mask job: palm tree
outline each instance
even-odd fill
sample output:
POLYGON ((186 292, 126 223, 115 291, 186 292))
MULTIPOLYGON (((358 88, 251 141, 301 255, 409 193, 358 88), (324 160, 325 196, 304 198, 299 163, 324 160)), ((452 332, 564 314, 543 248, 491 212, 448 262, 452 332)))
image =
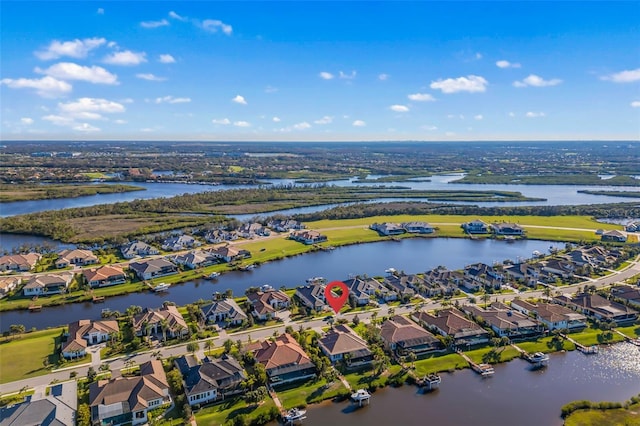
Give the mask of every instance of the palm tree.
POLYGON ((206 350, 209 352, 211 352, 211 351, 214 346, 213 340, 209 339, 207 340, 206 340, 204 345, 206 350))
POLYGON ((163 341, 166 341, 166 334, 169 327, 168 321, 166 319, 162 319, 160 322, 160 326, 162 330, 163 337, 163 341))

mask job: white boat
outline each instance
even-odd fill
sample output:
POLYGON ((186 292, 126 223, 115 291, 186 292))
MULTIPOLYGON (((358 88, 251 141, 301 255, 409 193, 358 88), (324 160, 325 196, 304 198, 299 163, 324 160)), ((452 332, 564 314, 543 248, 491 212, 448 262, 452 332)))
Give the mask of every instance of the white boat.
POLYGON ((371 395, 367 390, 363 389, 358 389, 356 392, 351 395, 351 399, 355 401, 355 402, 359 402, 366 401, 370 399, 371 395))
POLYGON ((318 283, 322 283, 326 282, 325 278, 320 276, 316 277, 308 278, 306 281, 307 283, 312 284, 318 283))
POLYGON ((294 408, 290 410, 284 415, 284 418, 285 422, 293 422, 297 420, 302 420, 305 418, 306 410, 298 409, 299 408, 294 408))
POLYGON ((274 290, 274 287, 270 285, 266 284, 260 287, 260 289, 262 292, 266 292, 274 290))
POLYGON ((211 280, 218 278, 221 274, 220 272, 212 272, 212 273, 204 277, 206 278, 204 279, 211 280))
POLYGON ((548 355, 541 352, 535 352, 531 357, 531 361, 537 363, 545 362, 549 360, 549 356, 548 355))
POLYGON ((535 249, 532 253, 533 256, 536 257, 541 257, 543 255, 540 251, 536 250, 535 249))
POLYGON ((170 284, 166 283, 161 283, 152 288, 154 292, 160 292, 168 290, 168 289, 170 286, 170 284))
POLYGON ((249 264, 239 268, 243 271, 247 271, 255 269, 258 266, 254 264, 249 264))
POLYGON ((391 275, 395 274, 398 271, 394 268, 389 268, 384 271, 384 272, 391 275))

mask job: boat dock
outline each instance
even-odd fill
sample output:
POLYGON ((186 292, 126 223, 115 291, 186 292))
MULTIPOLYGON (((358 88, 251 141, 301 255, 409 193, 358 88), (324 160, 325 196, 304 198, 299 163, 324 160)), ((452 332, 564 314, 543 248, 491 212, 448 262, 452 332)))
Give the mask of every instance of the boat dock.
POLYGON ((625 341, 630 343, 636 346, 640 347, 640 338, 632 338, 617 330, 613 329, 612 331, 618 334, 623 337, 625 341))
POLYGON ((466 360, 469 364, 471 366, 472 370, 479 374, 483 377, 489 377, 493 375, 495 371, 493 367, 489 364, 477 364, 469 357, 465 354, 461 350, 455 351, 466 360))
POLYGON ((560 336, 568 340, 575 345, 577 350, 587 355, 593 354, 597 354, 599 351, 599 349, 597 345, 587 346, 581 344, 576 341, 568 336, 564 334, 560 334, 560 336))
POLYGON ((351 399, 361 407, 364 404, 368 405, 370 403, 371 395, 367 390, 363 389, 358 389, 356 392, 351 395, 351 399))
POLYGON ((537 352, 533 354, 531 354, 514 344, 510 345, 517 350, 520 354, 521 358, 532 364, 534 367, 539 368, 543 367, 547 365, 550 358, 549 355, 541 352, 537 352))
POLYGON ((424 388, 429 391, 434 390, 438 388, 441 382, 441 378, 439 375, 432 373, 425 376, 421 378, 416 380, 416 383, 419 387, 424 388))

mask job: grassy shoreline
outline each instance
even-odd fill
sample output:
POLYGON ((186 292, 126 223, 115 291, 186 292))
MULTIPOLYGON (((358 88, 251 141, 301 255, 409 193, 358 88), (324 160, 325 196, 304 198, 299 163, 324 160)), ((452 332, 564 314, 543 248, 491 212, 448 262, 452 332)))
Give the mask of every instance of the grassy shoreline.
POLYGON ((144 187, 122 184, 56 184, 44 185, 22 184, 0 184, 0 203, 42 200, 50 199, 73 198, 103 194, 118 193, 140 191, 146 191, 144 187))

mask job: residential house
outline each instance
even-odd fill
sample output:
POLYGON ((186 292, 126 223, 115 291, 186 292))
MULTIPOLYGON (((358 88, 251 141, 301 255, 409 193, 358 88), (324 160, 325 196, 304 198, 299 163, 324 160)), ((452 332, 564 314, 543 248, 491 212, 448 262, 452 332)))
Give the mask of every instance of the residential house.
POLYGON ((425 222, 417 222, 407 222, 400 225, 409 233, 427 234, 434 233, 435 228, 429 224, 425 222))
POLYGON ((493 233, 497 235, 510 236, 521 236, 525 234, 524 229, 520 226, 514 223, 491 223, 490 227, 493 233))
POLYGON ((260 291, 247 294, 248 301, 252 315, 259 320, 264 321, 275 318, 278 311, 289 308, 291 300, 289 296, 283 292, 278 290, 273 289, 266 291, 260 291))
POLYGON ((121 252, 124 258, 131 259, 137 257, 143 257, 160 254, 158 250, 152 246, 144 242, 138 241, 134 241, 121 246, 121 252))
POLYGON ((63 268, 67 267, 71 265, 80 266, 84 266, 98 263, 98 257, 93 254, 90 250, 72 249, 64 250, 58 253, 58 258, 55 263, 56 268, 63 268))
POLYGON ((603 321, 610 321, 615 322, 617 326, 625 325, 634 323, 638 318, 638 314, 630 308, 620 303, 605 298, 597 294, 582 293, 575 296, 565 295, 558 296, 554 298, 555 302, 576 310, 590 317, 603 321))
POLYGON ((221 243, 227 241, 232 241, 237 240, 238 236, 237 232, 233 231, 232 232, 221 229, 216 229, 207 232, 204 236, 205 240, 210 243, 216 244, 217 243, 221 243))
POLYGON ((461 272, 449 270, 445 267, 438 267, 428 271, 423 274, 424 288, 420 292, 427 297, 432 297, 442 295, 448 296, 453 295, 458 288, 464 281, 464 276, 461 272))
POLYGON ((489 225, 486 223, 478 219, 465 223, 464 222, 461 226, 467 233, 472 234, 484 234, 489 233, 489 225))
POLYGON ((21 283, 22 279, 16 276, 9 276, 5 277, 0 277, 0 298, 7 296, 11 292, 16 289, 19 284, 21 283))
POLYGON ((95 269, 86 269, 82 271, 82 276, 85 282, 92 288, 109 286, 126 283, 127 277, 122 268, 116 266, 106 265, 95 269))
POLYGON ((540 271, 537 266, 527 263, 522 262, 509 265, 504 265, 503 269, 506 279, 511 279, 530 287, 534 287, 538 284, 540 277, 540 271))
POLYGON ((268 227, 278 232, 287 232, 291 230, 300 230, 305 228, 305 225, 298 221, 293 219, 275 219, 267 223, 268 227))
POLYGON ((571 330, 582 329, 587 326, 585 316, 571 309, 557 304, 543 303, 532 303, 518 299, 514 299, 511 303, 512 308, 526 315, 531 315, 545 325, 549 331, 558 329, 560 330, 564 329, 571 330))
POLYGON ((321 284, 313 284, 315 285, 304 286, 296 288, 295 296, 300 300, 303 305, 314 311, 320 311, 328 309, 324 292, 325 292, 325 285, 321 284))
POLYGON ((564 259, 578 267, 590 267, 594 268, 599 266, 598 264, 599 262, 585 251, 581 249, 572 250, 572 251, 561 256, 564 259))
POLYGON ((201 312, 203 317, 207 323, 215 323, 222 327, 229 325, 240 325, 247 319, 247 315, 234 300, 235 299, 227 298, 226 299, 214 301, 211 303, 200 307, 201 312))
POLYGON ((128 424, 133 426, 149 422, 148 413, 156 409, 171 404, 171 399, 167 379, 161 361, 157 360, 151 360, 140 365, 140 375, 132 377, 123 377, 107 380, 100 380, 91 384, 89 390, 89 404, 91 412, 92 424, 116 426, 128 424))
POLYGON ((251 253, 248 251, 239 249, 233 246, 226 246, 222 247, 218 247, 210 250, 209 252, 214 256, 222 260, 227 263, 251 257, 251 253))
POLYGON ((486 322, 499 337, 507 337, 512 340, 519 339, 524 339, 540 335, 544 330, 540 322, 521 313, 499 304, 495 304, 486 309, 481 309, 474 305, 467 305, 462 308, 464 312, 472 315, 476 318, 480 318, 486 322))
POLYGON ((22 289, 24 296, 44 296, 62 293, 68 288, 74 277, 73 273, 68 272, 66 273, 55 273, 39 275, 35 275, 30 278, 22 289))
POLYGON ((260 347, 255 354, 256 361, 264 365, 269 381, 273 385, 278 385, 315 377, 316 373, 316 367, 302 348, 292 336, 285 332, 273 341, 262 341, 260 347))
POLYGON ((86 355, 86 347, 108 341, 113 334, 119 333, 119 327, 117 321, 113 320, 101 320, 97 321, 87 320, 80 320, 72 322, 68 325, 67 340, 61 346, 62 356, 68 359, 81 357, 86 355))
POLYGON ((17 254, 1 256, 0 259, 0 271, 11 271, 24 272, 29 271, 34 268, 37 263, 40 259, 41 255, 37 253, 28 253, 26 254, 17 254))
POLYGON ((617 242, 626 242, 627 240, 627 235, 623 232, 616 230, 609 230, 611 231, 606 231, 602 233, 601 238, 602 241, 617 242))
POLYGON ((244 391, 241 385, 242 381, 246 379, 246 375, 241 365, 234 358, 225 354, 219 359, 206 357, 201 364, 194 355, 184 355, 173 361, 183 377, 183 385, 187 400, 190 405, 204 404, 212 402, 244 391))
POLYGON ((626 225, 625 226, 625 231, 628 232, 640 232, 640 221, 633 221, 635 222, 631 222, 626 225))
POLYGON ((316 244, 327 241, 327 237, 317 231, 311 230, 301 230, 297 231, 292 231, 288 238, 296 241, 301 242, 306 245, 316 244))
POLYGON ((385 236, 398 235, 405 233, 407 231, 400 224, 396 223, 383 223, 381 224, 375 223, 369 226, 370 229, 376 231, 381 235, 385 236))
POLYGON ((443 348, 440 340, 414 322, 400 315, 396 315, 382 323, 381 328, 381 337, 387 349, 398 355, 405 355, 411 352, 417 355, 421 355, 430 352, 443 348))
POLYGON ((411 297, 415 296, 415 291, 412 287, 422 284, 423 280, 415 275, 409 275, 397 272, 394 274, 390 274, 384 277, 383 284, 396 293, 400 298, 411 297))
POLYGON ((564 278, 568 278, 572 277, 575 271, 575 265, 567 260, 556 258, 545 260, 538 263, 543 271, 553 275, 564 278))
POLYGON ((165 240, 162 245, 162 249, 168 251, 178 251, 195 248, 202 244, 193 237, 189 235, 179 235, 170 237, 165 240))
POLYGON ((421 311, 412 314, 412 318, 424 327, 426 327, 438 333, 443 336, 450 336, 453 340, 454 346, 467 347, 487 343, 490 337, 488 332, 479 325, 472 321, 466 318, 462 312, 455 308, 449 308, 438 311, 433 315, 425 311, 421 311))
POLYGON ((636 308, 640 308, 640 287, 634 287, 627 285, 620 285, 611 288, 611 292, 612 296, 623 301, 636 308))
POLYGON ((182 315, 174 305, 167 305, 156 309, 149 308, 145 308, 140 314, 133 316, 132 325, 136 335, 139 336, 163 333, 163 326, 165 327, 164 332, 167 338, 183 338, 189 335, 189 329, 182 315))
POLYGON ((476 263, 478 264, 466 265, 464 272, 465 278, 478 282, 482 287, 491 287, 495 289, 499 289, 504 281, 504 274, 493 267, 482 263, 476 263))
POLYGON ((77 407, 77 384, 75 380, 71 380, 60 383, 56 383, 48 387, 46 396, 41 392, 26 398, 25 402, 17 404, 11 404, 0 409, 0 426, 63 426, 75 424, 77 407))
POLYGON ((264 227, 262 224, 254 222, 255 223, 246 223, 242 225, 237 231, 239 235, 243 238, 250 239, 254 238, 258 236, 269 236, 270 232, 268 228, 264 227))
POLYGON ((129 264, 129 268, 134 271, 140 280, 148 280, 177 273, 178 269, 176 265, 165 259, 159 258, 157 259, 152 259, 147 261, 133 262, 129 264))
POLYGON ((396 300, 397 298, 396 294, 390 291, 374 278, 364 278, 357 277, 342 281, 349 289, 349 298, 353 300, 357 306, 363 306, 369 304, 371 299, 380 298, 386 301, 396 300))
POLYGON ((220 258, 216 255, 211 252, 207 251, 199 250, 193 250, 186 253, 179 254, 171 257, 172 260, 176 263, 184 266, 190 269, 194 269, 209 266, 218 263, 220 258))
POLYGON ((329 330, 318 341, 320 348, 333 364, 339 361, 344 361, 345 365, 349 367, 358 367, 371 364, 373 361, 373 354, 369 349, 365 340, 356 334, 350 327, 345 324, 341 324, 335 326, 329 330))

